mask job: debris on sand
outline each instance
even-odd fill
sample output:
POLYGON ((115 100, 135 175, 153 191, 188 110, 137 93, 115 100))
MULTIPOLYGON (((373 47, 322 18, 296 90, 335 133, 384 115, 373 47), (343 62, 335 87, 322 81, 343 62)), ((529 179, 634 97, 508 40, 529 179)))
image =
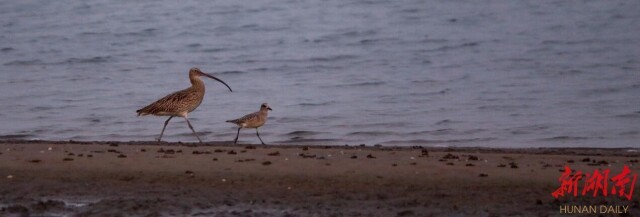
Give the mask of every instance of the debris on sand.
POLYGON ((232 150, 231 150, 227 152, 227 154, 231 155, 235 155, 238 153, 236 151, 232 150))
POLYGON ((441 158, 444 159, 459 159, 459 156, 451 154, 452 153, 447 153, 446 155, 441 158))
POLYGON ((365 157, 371 159, 375 159, 376 157, 371 154, 369 154, 365 157))
POLYGON ((469 161, 477 161, 480 159, 478 157, 473 155, 469 155, 468 158, 469 161))
POLYGON ((38 159, 32 159, 34 160, 30 160, 27 162, 34 163, 39 163, 42 161, 38 159))
POLYGON ((280 154, 280 152, 278 151, 273 152, 266 154, 269 156, 279 156, 280 154))
POLYGON ((185 174, 191 177, 194 177, 195 175, 195 173, 193 171, 187 170, 186 169, 185 174))
POLYGON ((596 163, 589 163, 586 165, 593 166, 598 166, 605 165, 609 165, 609 162, 605 160, 602 160, 595 162, 595 160, 592 161, 596 163))
POLYGON ((272 163, 269 161, 266 161, 262 162, 262 165, 267 166, 267 165, 271 165, 272 163))
POLYGON ((482 173, 481 174, 480 172, 479 177, 488 177, 488 174, 482 173))
POLYGON ((429 157, 429 151, 426 149, 422 149, 421 151, 421 155, 418 157, 429 157))
POLYGON ((303 158, 316 158, 316 155, 314 154, 307 154, 301 153, 297 155, 303 158))
POLYGON ((519 168, 517 164, 515 162, 511 162, 509 163, 510 167, 510 168, 515 169, 519 168))
POLYGON ((72 161, 75 159, 71 158, 64 158, 63 161, 72 161))

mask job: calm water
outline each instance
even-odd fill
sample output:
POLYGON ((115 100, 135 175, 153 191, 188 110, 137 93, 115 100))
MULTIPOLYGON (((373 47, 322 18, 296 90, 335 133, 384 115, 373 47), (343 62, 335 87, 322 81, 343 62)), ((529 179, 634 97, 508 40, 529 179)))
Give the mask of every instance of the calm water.
MULTIPOLYGON (((177 3, 173 1, 1 1, 0 7, 0 139, 94 140, 152 140, 160 133, 165 117, 136 117, 136 110, 171 92, 188 87, 187 69, 197 67, 224 80, 234 89, 233 94, 214 80, 205 80, 208 89, 203 103, 189 118, 206 141, 233 140, 236 127, 223 122, 257 110, 262 102, 268 102, 274 110, 260 134, 267 143, 358 144, 515 147, 558 146, 640 147, 640 1, 430 1, 357 1, 353 0, 273 1, 266 0, 246 2, 230 0, 177 3)), ((168 127, 164 140, 196 142, 184 120, 174 119, 168 127)), ((254 130, 245 130, 239 139, 243 142, 258 143, 254 130)))

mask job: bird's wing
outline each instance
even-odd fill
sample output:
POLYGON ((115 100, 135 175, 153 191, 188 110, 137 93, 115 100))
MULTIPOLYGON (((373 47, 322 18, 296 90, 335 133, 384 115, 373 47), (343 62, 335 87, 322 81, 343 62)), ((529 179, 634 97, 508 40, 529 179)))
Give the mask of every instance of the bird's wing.
POLYGON ((191 99, 190 95, 192 92, 186 89, 184 90, 178 91, 168 95, 145 107, 137 111, 138 115, 153 114, 157 114, 161 112, 177 112, 182 105, 182 104, 187 103, 186 100, 191 99))
POLYGON ((259 117, 259 112, 253 112, 255 113, 248 114, 240 118, 232 120, 227 121, 227 122, 239 124, 240 123, 242 123, 250 121, 259 117))

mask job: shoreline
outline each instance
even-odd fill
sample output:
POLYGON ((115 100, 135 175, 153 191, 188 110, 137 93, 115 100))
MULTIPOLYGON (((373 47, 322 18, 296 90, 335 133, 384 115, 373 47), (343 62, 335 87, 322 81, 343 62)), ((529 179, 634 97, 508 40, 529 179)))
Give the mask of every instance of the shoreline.
POLYGON ((424 149, 429 151, 446 152, 468 152, 491 153, 515 153, 538 154, 561 154, 584 155, 603 155, 626 156, 635 156, 640 157, 640 148, 626 147, 615 147, 611 148, 605 147, 511 147, 508 148, 500 147, 466 146, 425 146, 416 145, 408 146, 355 144, 335 145, 309 144, 268 144, 264 145, 258 144, 234 144, 230 141, 212 141, 200 143, 196 142, 179 142, 135 141, 89 141, 67 140, 12 140, 0 140, 0 145, 5 144, 66 144, 89 145, 104 145, 117 146, 122 145, 145 146, 173 146, 196 147, 253 147, 276 148, 303 148, 301 147, 328 149, 358 149, 381 150, 419 150, 424 149))
POLYGON ((415 216, 479 216, 558 215, 558 208, 562 205, 582 204, 599 205, 603 203, 630 206, 630 215, 639 215, 638 184, 632 201, 608 197, 568 197, 556 199, 550 194, 559 187, 558 179, 565 165, 569 165, 572 169, 591 172, 595 169, 611 169, 612 174, 619 173, 625 164, 634 172, 640 172, 637 160, 640 153, 626 149, 556 148, 512 149, 416 147, 333 146, 293 145, 231 145, 227 143, 180 143, 136 142, 0 141, 0 215, 39 215, 59 213, 72 216, 114 216, 123 215, 146 216, 415 216))

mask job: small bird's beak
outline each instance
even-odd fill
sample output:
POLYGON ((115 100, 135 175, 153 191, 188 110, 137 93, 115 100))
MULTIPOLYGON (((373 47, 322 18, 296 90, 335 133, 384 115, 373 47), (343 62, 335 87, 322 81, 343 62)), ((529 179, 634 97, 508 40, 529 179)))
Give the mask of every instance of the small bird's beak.
POLYGON ((271 110, 273 110, 269 107, 266 109, 271 110))
POLYGON ((220 82, 223 84, 232 92, 232 89, 223 81, 215 77, 205 73, 201 72, 201 75, 203 75, 207 77, 211 78, 220 82))

